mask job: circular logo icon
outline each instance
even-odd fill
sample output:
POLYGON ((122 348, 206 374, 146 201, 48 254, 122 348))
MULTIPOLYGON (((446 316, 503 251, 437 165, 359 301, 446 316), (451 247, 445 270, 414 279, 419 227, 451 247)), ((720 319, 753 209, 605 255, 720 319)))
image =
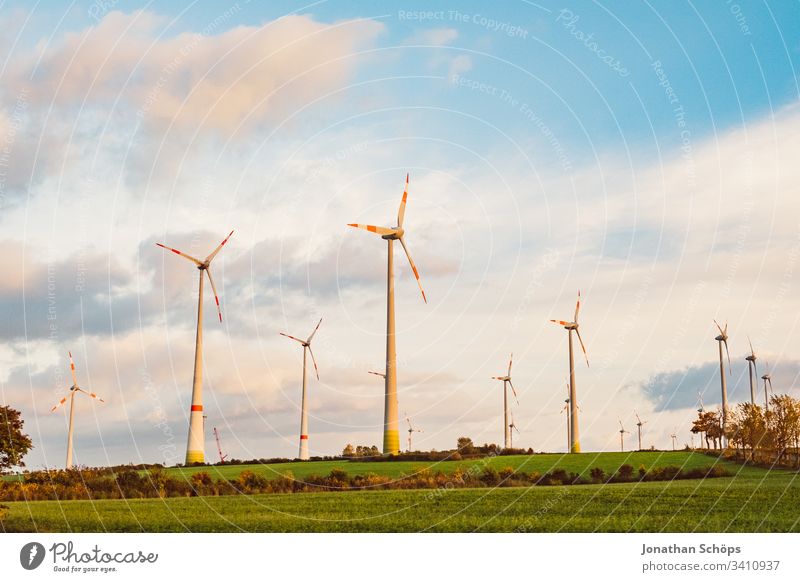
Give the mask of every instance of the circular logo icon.
POLYGON ((45 549, 43 545, 37 542, 30 542, 23 546, 20 552, 20 562, 23 568, 27 570, 33 570, 40 566, 45 557, 45 549))

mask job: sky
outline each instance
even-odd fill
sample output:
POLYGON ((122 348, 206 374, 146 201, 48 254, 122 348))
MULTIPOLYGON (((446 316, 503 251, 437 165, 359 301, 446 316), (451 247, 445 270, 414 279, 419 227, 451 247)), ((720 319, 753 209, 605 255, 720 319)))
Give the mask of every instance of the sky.
POLYGON ((800 6, 792 2, 506 2, 497 7, 475 2, 244 2, 112 2, 0 2, 0 74, 0 399, 21 411, 35 447, 25 459, 29 468, 62 466, 66 447, 67 411, 49 412, 70 387, 68 351, 74 354, 79 385, 96 392, 106 403, 76 398, 75 460, 82 465, 184 461, 191 393, 198 276, 191 264, 155 246, 157 241, 203 258, 229 233, 236 231, 212 265, 224 318, 220 325, 208 287, 204 296, 204 394, 206 459, 217 458, 212 426, 220 431, 224 452, 236 459, 294 457, 298 446, 302 349, 278 332, 304 337, 324 318, 313 345, 321 380, 309 380, 311 455, 336 455, 348 444, 382 445, 383 383, 367 371, 382 369, 385 354, 386 248, 375 235, 346 228, 352 222, 392 226, 408 172, 411 182, 404 228, 429 302, 424 304, 402 250, 395 250, 399 409, 423 432, 414 434, 414 448, 449 449, 461 435, 480 443, 503 441, 502 383, 494 381, 514 353, 516 445, 557 452, 566 449, 567 336, 548 319, 570 319, 580 289, 580 326, 590 364, 575 359, 583 450, 617 450, 619 421, 633 433, 637 412, 644 421, 644 447, 688 444, 699 395, 710 409, 721 402, 715 321, 728 322, 730 402, 749 400, 748 339, 756 351, 760 376, 769 367, 776 392, 797 395, 800 361, 791 341, 798 328, 800 133, 800 6))

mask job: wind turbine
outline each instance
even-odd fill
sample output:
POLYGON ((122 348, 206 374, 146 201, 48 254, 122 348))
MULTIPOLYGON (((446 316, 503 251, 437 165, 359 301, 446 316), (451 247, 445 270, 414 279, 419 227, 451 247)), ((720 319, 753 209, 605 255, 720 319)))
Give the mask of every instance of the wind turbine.
POLYGON ((745 358, 748 362, 748 367, 750 386, 751 402, 754 406, 756 403, 756 386, 758 377, 756 363, 757 358, 753 348, 752 343, 748 336, 748 340, 750 347, 752 353, 745 358))
POLYGON ((702 414, 705 411, 703 403, 702 396, 701 392, 698 391, 699 403, 699 407, 697 410, 697 412, 702 414))
POLYGON ((220 440, 219 433, 216 427, 213 427, 213 431, 214 433, 220 460, 220 463, 224 463, 224 462, 228 455, 222 452, 220 440))
POLYGON ((765 403, 765 414, 769 412, 769 394, 772 390, 771 374, 769 372, 769 365, 766 361, 766 370, 765 374, 761 377, 764 381, 765 403))
POLYGON ((574 314, 574 321, 570 322, 558 320, 549 320, 552 322, 562 326, 568 331, 569 347, 569 373, 570 393, 569 397, 570 411, 570 424, 571 428, 570 433, 570 452, 575 453, 580 453, 578 413, 574 364, 572 331, 575 331, 586 359, 587 368, 589 365, 585 347, 579 332, 579 326, 578 319, 580 307, 580 291, 578 291, 578 297, 574 314))
POLYGON ((671 433, 670 437, 672 441, 672 450, 675 451, 676 449, 675 443, 677 438, 676 431, 677 431, 677 427, 675 427, 672 434, 671 433))
POLYGON ((403 248, 418 284, 423 300, 428 303, 420 281, 419 274, 405 243, 403 225, 408 193, 409 176, 407 175, 404 193, 398 210, 397 221, 397 226, 392 228, 353 223, 347 225, 356 228, 363 229, 381 236, 388 244, 387 289, 387 319, 386 352, 385 401, 383 453, 394 455, 398 454, 400 449, 397 392, 396 347, 395 326, 393 250, 393 241, 399 240, 403 248))
POLYGON ((566 412, 567 436, 567 443, 566 450, 568 453, 570 449, 571 437, 571 426, 569 413, 570 409, 569 404, 569 398, 564 399, 565 404, 561 411, 562 413, 566 412))
POLYGON ((507 393, 507 385, 510 385, 515 399, 519 405, 516 392, 511 379, 511 371, 513 360, 513 352, 510 357, 507 374, 504 376, 492 377, 492 379, 503 381, 503 387, 504 425, 504 448, 510 448, 511 434, 511 430, 509 427, 509 413, 507 393))
POLYGON ((626 431, 623 426, 621 419, 618 419, 620 426, 620 431, 619 429, 620 437, 620 442, 621 452, 624 452, 624 434, 630 434, 629 431, 626 431))
POLYGON ((98 397, 95 393, 86 391, 79 387, 77 382, 74 362, 70 351, 69 356, 71 373, 73 381, 73 385, 69 389, 71 394, 62 398, 56 405, 52 407, 50 412, 53 412, 65 403, 69 399, 70 403, 69 408, 69 418, 66 461, 66 469, 71 469, 73 466, 73 431, 74 409, 74 399, 77 392, 85 394, 92 398, 104 403, 103 399, 98 397))
POLYGON ((513 432, 515 429, 519 435, 520 433, 514 421, 513 412, 511 412, 511 423, 509 424, 510 442, 510 448, 513 449, 513 432))
POLYGON ((222 318, 218 295, 210 269, 210 264, 235 231, 231 231, 227 237, 202 261, 178 250, 156 242, 156 245, 172 252, 194 263, 199 271, 199 284, 196 337, 193 383, 186 457, 185 464, 204 463, 204 434, 202 388, 202 362, 204 278, 203 273, 207 274, 214 295, 220 323, 222 322, 222 318))
POLYGON ((412 434, 415 432, 423 432, 423 430, 414 428, 407 414, 404 414, 408 424, 408 452, 411 452, 412 448, 412 434))
POLYGON ((730 373, 730 360, 728 348, 728 341, 729 337, 727 333, 728 325, 726 321, 724 329, 714 319, 714 322, 720 333, 715 338, 718 343, 719 350, 720 372, 722 400, 722 427, 723 437, 727 434, 728 408, 726 376, 724 370, 724 364, 722 347, 724 343, 728 359, 730 373))
POLYGON ((642 421, 636 411, 634 411, 637 419, 638 437, 639 450, 641 451, 642 449, 642 426, 648 422, 649 421, 642 421))
POLYGON ((321 324, 322 317, 306 341, 300 339, 282 332, 279 334, 298 342, 303 346, 302 390, 301 409, 301 419, 299 449, 299 454, 298 458, 301 460, 309 460, 308 437, 308 418, 306 380, 306 369, 307 351, 311 354, 312 360, 317 378, 319 380, 318 368, 311 347, 311 342, 321 324))

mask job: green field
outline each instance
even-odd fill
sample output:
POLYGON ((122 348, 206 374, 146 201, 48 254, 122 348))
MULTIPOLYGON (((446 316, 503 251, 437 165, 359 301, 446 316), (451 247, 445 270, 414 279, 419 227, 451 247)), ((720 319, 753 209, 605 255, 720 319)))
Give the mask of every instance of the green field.
POLYGON ((544 454, 490 457, 472 460, 431 462, 398 461, 386 462, 338 461, 297 462, 256 465, 238 465, 180 468, 167 469, 167 473, 173 476, 178 474, 187 475, 202 471, 208 472, 215 478, 235 479, 243 470, 250 470, 271 479, 290 471, 297 480, 312 475, 326 475, 333 469, 341 469, 352 475, 371 473, 393 477, 415 473, 425 468, 450 474, 459 466, 466 468, 476 465, 480 468, 489 466, 499 471, 506 467, 527 472, 537 471, 543 474, 557 468, 587 476, 591 468, 600 467, 608 473, 613 473, 623 464, 630 464, 636 471, 642 464, 648 470, 656 466, 676 466, 687 470, 699 467, 709 467, 715 464, 723 465, 732 473, 744 475, 761 475, 763 470, 755 468, 742 466, 700 453, 679 451, 670 452, 586 453, 578 455, 568 454, 544 454))
MULTIPOLYGON (((729 532, 800 532, 800 475, 792 471, 745 468, 725 463, 735 476, 715 479, 621 484, 539 487, 283 494, 165 499, 6 503, 11 509, 3 524, 5 531, 75 532, 181 532, 409 532, 432 531, 628 532, 722 531, 729 532)), ((707 466, 715 458, 682 452, 520 457, 496 458, 489 461, 497 468, 514 465, 542 472, 558 467, 575 472, 597 466, 615 470, 623 461, 635 466, 707 466)), ((312 465, 326 466, 310 472, 322 473, 341 463, 302 463, 303 470, 312 465)), ((395 463, 365 463, 370 467, 394 469, 395 463)), ((352 474, 363 463, 345 463, 352 474)), ((237 473, 243 467, 224 467, 237 473)))

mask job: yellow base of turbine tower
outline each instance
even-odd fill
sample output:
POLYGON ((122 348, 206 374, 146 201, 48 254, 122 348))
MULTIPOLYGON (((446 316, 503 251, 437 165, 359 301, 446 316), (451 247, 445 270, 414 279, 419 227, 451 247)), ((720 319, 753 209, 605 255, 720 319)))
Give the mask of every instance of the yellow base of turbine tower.
POLYGON ((185 464, 189 465, 193 463, 204 463, 204 451, 187 451, 185 464))
POLYGON ((384 454, 397 455, 400 450, 400 446, 399 431, 395 430, 384 430, 384 439, 383 448, 384 454))

